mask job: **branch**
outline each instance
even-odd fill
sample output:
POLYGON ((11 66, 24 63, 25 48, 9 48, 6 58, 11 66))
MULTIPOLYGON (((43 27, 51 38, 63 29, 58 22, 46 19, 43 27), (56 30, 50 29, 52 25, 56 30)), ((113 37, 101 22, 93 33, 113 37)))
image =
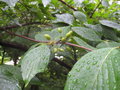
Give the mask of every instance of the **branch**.
POLYGON ((68 65, 62 61, 56 58, 53 58, 53 62, 54 61, 61 65, 65 67, 69 70, 71 70, 72 67, 68 65))
POLYGON ((97 9, 100 5, 102 1, 103 0, 101 0, 93 11, 90 16, 91 19, 93 16, 93 15, 97 9))
MULTIPOLYGON (((50 43, 50 41, 41 41, 30 38, 25 36, 16 34, 12 32, 4 30, 5 31, 10 34, 13 35, 26 39, 34 42, 41 43, 50 43)), ((74 44, 66 42, 64 44, 68 45, 71 46, 82 48, 89 51, 92 51, 92 49, 84 47, 85 46, 81 46, 74 44)), ((62 42, 58 42, 60 43, 56 42, 56 44, 63 44, 62 42)), ((2 29, 2 31, 3 31, 3 30, 2 29)))
MULTIPOLYGON (((27 51, 29 48, 26 46, 18 43, 5 41, 0 40, 0 44, 1 46, 13 48, 18 49, 22 51, 27 51)), ((65 67, 69 70, 72 68, 73 67, 71 67, 62 61, 56 58, 53 58, 53 62, 54 61, 61 65, 65 67)))
POLYGON ((91 50, 93 49, 87 48, 83 46, 78 45, 66 42, 64 43, 67 45, 72 46, 84 49, 89 51, 93 51, 91 50))
POLYGON ((78 10, 68 4, 62 0, 57 0, 59 1, 71 9, 75 11, 76 11, 78 10))
POLYGON ((22 44, 20 44, 13 42, 4 41, 0 40, 0 45, 2 46, 9 47, 17 49, 24 51, 27 51, 28 49, 28 47, 22 44))
MULTIPOLYGON (((43 24, 41 22, 29 22, 31 23, 27 23, 19 25, 14 25, 10 26, 0 27, 0 30, 6 30, 16 28, 20 27, 25 26, 36 24, 43 24)), ((44 24, 45 25, 49 25, 50 27, 50 24, 44 24)))

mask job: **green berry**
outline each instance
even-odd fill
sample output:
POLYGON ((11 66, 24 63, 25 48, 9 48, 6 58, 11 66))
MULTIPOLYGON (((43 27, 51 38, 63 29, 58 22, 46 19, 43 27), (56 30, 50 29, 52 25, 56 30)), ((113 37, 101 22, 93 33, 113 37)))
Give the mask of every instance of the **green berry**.
POLYGON ((66 39, 67 38, 63 37, 61 39, 62 42, 66 41, 66 39))
POLYGON ((60 28, 58 28, 58 32, 61 33, 62 33, 62 29, 60 28))
POLYGON ((59 50, 56 48, 54 48, 53 51, 55 53, 59 50))
POLYGON ((61 52, 64 52, 64 49, 60 48, 57 49, 61 52))
POLYGON ((50 38, 52 37, 48 34, 44 34, 44 37, 48 40, 52 39, 50 38))
POLYGON ((73 32, 74 31, 69 31, 66 35, 67 38, 71 36, 73 32))

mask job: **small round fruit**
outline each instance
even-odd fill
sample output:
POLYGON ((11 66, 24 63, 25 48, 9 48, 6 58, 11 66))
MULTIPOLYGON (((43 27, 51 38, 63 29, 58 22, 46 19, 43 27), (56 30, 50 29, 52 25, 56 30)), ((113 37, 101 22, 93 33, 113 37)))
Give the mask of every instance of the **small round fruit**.
POLYGON ((61 40, 62 42, 66 41, 66 38, 64 37, 63 36, 61 40))
POLYGON ((56 48, 54 48, 53 51, 55 53, 59 50, 56 48))
POLYGON ((74 31, 69 31, 66 35, 67 38, 71 36, 73 32, 74 31))
POLYGON ((52 39, 50 38, 52 37, 48 34, 44 34, 44 37, 48 40, 52 39))
POLYGON ((61 33, 62 33, 62 29, 60 28, 58 28, 58 32, 61 33))
POLYGON ((57 49, 61 52, 64 52, 64 49, 60 48, 57 49))

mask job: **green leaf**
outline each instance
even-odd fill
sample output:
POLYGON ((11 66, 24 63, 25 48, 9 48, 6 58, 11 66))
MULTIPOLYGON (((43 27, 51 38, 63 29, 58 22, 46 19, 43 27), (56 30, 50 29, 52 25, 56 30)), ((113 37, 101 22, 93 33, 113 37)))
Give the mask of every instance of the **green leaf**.
POLYGON ((42 0, 42 2, 45 8, 51 1, 52 0, 42 0))
POLYGON ((118 37, 117 37, 116 33, 113 28, 108 27, 104 26, 102 26, 103 30, 103 32, 102 32, 105 38, 111 40, 118 41, 118 37))
POLYGON ((75 17, 75 18, 79 20, 79 22, 83 22, 83 23, 87 22, 87 19, 85 14, 79 11, 74 11, 74 13, 73 13, 75 17))
POLYGON ((102 32, 103 30, 101 24, 91 25, 93 24, 84 24, 86 27, 91 29, 95 31, 99 36, 100 37, 102 37, 103 33, 102 32))
POLYGON ((64 13, 66 14, 56 14, 57 20, 53 21, 55 23, 61 22, 66 23, 72 25, 73 21, 74 21, 74 17, 70 14, 68 13, 64 13))
POLYGON ((88 28, 82 27, 73 27, 73 29, 72 27, 73 31, 77 33, 77 34, 83 38, 84 38, 91 41, 101 41, 100 37, 96 34, 94 30, 88 28))
POLYGON ((20 69, 14 66, 6 65, 1 65, 0 68, 0 90, 21 90, 21 88, 19 84, 19 83, 23 83, 22 79, 22 75, 21 74, 20 69))
POLYGON ((96 47, 99 48, 104 48, 111 47, 115 47, 120 46, 120 43, 113 41, 107 41, 109 40, 102 42, 97 45, 96 47))
POLYGON ((105 26, 113 28, 118 30, 119 32, 120 30, 120 24, 118 24, 114 22, 106 20, 100 20, 100 23, 105 26))
POLYGON ((8 4, 9 7, 14 7, 15 5, 19 0, 0 0, 1 1, 2 1, 8 4))
POLYGON ((89 48, 93 50, 95 49, 95 48, 91 46, 81 39, 77 37, 72 38, 81 46, 83 46, 87 48, 89 48))
POLYGON ((49 62, 50 55, 50 51, 47 45, 42 45, 33 49, 29 50, 23 58, 22 60, 21 67, 23 79, 25 81, 26 87, 30 81, 36 74, 40 72, 44 72, 44 71, 46 68, 49 62))
POLYGON ((120 88, 120 49, 119 49, 115 47, 113 48, 107 48, 96 50, 87 54, 80 59, 74 66, 70 72, 68 76, 65 88, 65 90, 119 90, 120 88))

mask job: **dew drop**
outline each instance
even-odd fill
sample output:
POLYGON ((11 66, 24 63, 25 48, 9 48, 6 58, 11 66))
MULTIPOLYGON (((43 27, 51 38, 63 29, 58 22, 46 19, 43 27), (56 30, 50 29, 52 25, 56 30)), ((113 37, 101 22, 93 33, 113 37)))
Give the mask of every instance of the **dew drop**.
POLYGON ((106 83, 109 84, 109 80, 107 80, 106 83))
POLYGON ((116 63, 119 61, 115 60, 115 64, 116 63))
POLYGON ((76 69, 77 72, 81 71, 79 70, 81 69, 76 69))
POLYGON ((87 64, 90 64, 90 61, 88 61, 87 64))
POLYGON ((84 84, 86 88, 87 84, 87 83, 85 82, 84 84))
POLYGON ((97 61, 96 61, 92 63, 92 65, 96 65, 97 63, 97 61))
POLYGON ((86 69, 89 70, 90 68, 90 66, 87 66, 86 69))
POLYGON ((115 85, 113 89, 116 90, 116 86, 115 85))

